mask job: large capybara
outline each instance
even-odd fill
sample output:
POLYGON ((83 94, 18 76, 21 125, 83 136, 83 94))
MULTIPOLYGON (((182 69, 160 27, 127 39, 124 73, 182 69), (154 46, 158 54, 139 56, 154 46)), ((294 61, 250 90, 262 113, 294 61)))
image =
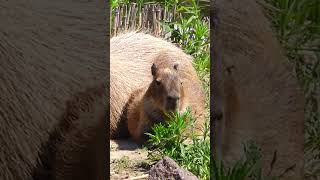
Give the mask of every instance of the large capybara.
MULTIPOLYGON (((123 137, 125 135, 129 135, 127 123, 128 109, 128 101, 131 95, 135 91, 139 91, 138 89, 147 87, 154 82, 154 77, 151 72, 151 68, 154 62, 157 69, 167 68, 172 69, 176 64, 178 75, 183 87, 185 87, 182 101, 185 101, 185 105, 190 106, 196 116, 199 116, 197 124, 204 124, 203 119, 203 115, 205 111, 205 95, 201 85, 201 83, 192 64, 192 57, 171 43, 164 40, 144 33, 130 32, 113 37, 110 42, 111 48, 110 54, 111 58, 110 69, 111 73, 110 80, 110 132, 111 138, 123 137)), ((167 89, 158 90, 159 92, 152 92, 154 99, 158 99, 153 103, 160 102, 165 97, 167 89)), ((164 106, 165 102, 161 102, 163 103, 157 107, 165 108, 164 106)), ((140 134, 144 131, 137 130, 140 134)), ((139 121, 137 118, 136 120, 137 124, 139 121)), ((171 80, 167 80, 169 84, 171 80)), ((135 127, 136 125, 131 126, 135 127)))
MULTIPOLYGON (((192 115, 196 118, 194 131, 198 133, 202 132, 204 125, 204 94, 202 89, 198 82, 191 79, 189 79, 190 73, 194 73, 194 71, 188 72, 187 70, 191 70, 193 65, 181 67, 175 58, 175 56, 172 52, 162 51, 155 57, 149 72, 152 76, 152 80, 150 77, 150 83, 145 87, 140 88, 132 93, 127 106, 128 110, 127 114, 128 128, 130 134, 138 144, 142 144, 147 140, 147 136, 143 133, 149 132, 149 133, 154 124, 161 122, 164 123, 166 119, 165 113, 174 112, 178 112, 182 113, 186 111, 189 106, 192 111, 192 115)), ((195 78, 197 74, 193 74, 195 78)))
POLYGON ((58 180, 75 179, 79 180, 98 179, 104 179, 106 159, 106 126, 108 105, 107 100, 107 71, 106 44, 106 35, 108 29, 105 25, 107 12, 102 8, 105 2, 62 0, 53 1, 45 0, 36 0, 31 2, 24 0, 20 1, 2 1, 0 7, 0 140, 1 144, 0 153, 0 180, 28 180, 32 179, 47 180, 54 179, 58 180))
POLYGON ((217 151, 216 158, 221 158, 229 166, 244 155, 243 144, 250 140, 255 141, 262 151, 262 166, 263 174, 267 174, 270 170, 270 166, 276 150, 277 154, 276 159, 271 175, 279 175, 288 169, 282 179, 293 180, 303 180, 304 154, 304 102, 303 93, 299 88, 297 80, 292 73, 292 69, 286 64, 286 59, 268 21, 263 12, 262 8, 254 0, 232 1, 216 0, 213 4, 213 27, 211 33, 214 39, 213 54, 213 76, 211 80, 212 94, 211 98, 212 110, 211 115, 215 120, 215 147, 217 151))

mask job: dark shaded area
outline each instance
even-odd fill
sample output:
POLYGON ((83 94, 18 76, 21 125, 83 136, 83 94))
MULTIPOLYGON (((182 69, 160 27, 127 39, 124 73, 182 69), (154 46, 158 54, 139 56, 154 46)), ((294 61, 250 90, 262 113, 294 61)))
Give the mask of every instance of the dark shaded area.
POLYGON ((0 140, 1 144, 0 153, 0 179, 6 180, 17 179, 21 180, 40 179, 105 179, 108 175, 109 158, 107 155, 109 151, 108 131, 109 119, 109 52, 108 3, 102 0, 88 1, 59 0, 55 1, 44 0, 23 1, 2 1, 0 7, 0 100, 0 140))
POLYGON ((123 108, 122 112, 119 119, 120 119, 117 123, 117 129, 114 134, 109 138, 113 139, 126 139, 130 137, 130 135, 128 129, 127 119, 128 109, 128 104, 127 102, 123 108))
POLYGON ((261 160, 262 176, 269 172, 274 152, 278 152, 277 161, 271 174, 275 176, 295 164, 295 169, 286 174, 282 179, 302 179, 304 162, 303 152, 304 140, 304 97, 296 79, 291 72, 292 68, 287 62, 280 45, 262 8, 255 0, 231 1, 215 0, 211 5, 211 36, 212 40, 211 51, 212 62, 211 67, 211 106, 211 124, 214 129, 211 134, 213 151, 216 158, 223 161, 226 167, 232 167, 245 154, 243 144, 253 140, 261 149, 262 155, 261 160))
MULTIPOLYGON (((63 145, 63 141, 67 141, 67 135, 71 133, 74 129, 79 128, 76 124, 81 122, 81 117, 82 113, 90 112, 92 108, 95 108, 94 104, 95 99, 103 98, 106 92, 104 86, 97 88, 90 88, 85 92, 79 93, 72 98, 71 100, 66 103, 66 110, 65 114, 61 118, 61 120, 57 128, 51 133, 48 141, 42 145, 40 157, 40 161, 37 165, 36 169, 33 173, 33 180, 51 180, 55 179, 55 167, 54 167, 56 159, 57 159, 58 147, 63 145)), ((96 171, 94 169, 90 170, 90 166, 83 168, 87 171, 92 172, 96 171)), ((106 113, 102 113, 106 115, 100 118, 104 119, 108 118, 106 113)), ((89 175, 93 177, 96 175, 95 174, 89 175)), ((88 158, 90 159, 90 155, 88 158)))

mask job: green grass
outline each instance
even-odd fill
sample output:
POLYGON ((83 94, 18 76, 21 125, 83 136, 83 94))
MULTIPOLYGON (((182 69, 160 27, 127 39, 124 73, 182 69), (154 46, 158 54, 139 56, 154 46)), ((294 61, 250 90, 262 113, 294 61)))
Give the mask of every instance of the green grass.
POLYGON ((202 135, 198 136, 193 133, 189 138, 183 133, 187 130, 192 129, 195 119, 193 119, 190 113, 190 108, 187 112, 180 114, 179 113, 169 114, 167 118, 166 124, 158 124, 154 126, 151 133, 147 133, 149 136, 149 140, 146 146, 150 149, 148 157, 153 163, 165 156, 168 156, 176 161, 179 165, 193 173, 201 179, 209 179, 210 177, 216 180, 245 180, 249 179, 254 180, 276 180, 281 179, 282 176, 292 169, 292 167, 288 167, 284 172, 275 176, 270 176, 277 159, 277 154, 275 151, 273 159, 270 165, 271 169, 267 175, 263 176, 260 161, 262 156, 260 148, 251 141, 244 143, 244 148, 245 156, 239 159, 235 164, 230 167, 224 167, 222 161, 216 159, 211 164, 210 159, 211 152, 210 151, 210 127, 207 120, 202 135), (184 121, 187 119, 191 119, 191 121, 184 121))
POLYGON ((270 165, 271 169, 271 171, 265 176, 262 175, 262 171, 260 161, 262 156, 260 148, 259 148, 254 142, 250 141, 246 143, 245 142, 244 147, 245 157, 244 157, 240 159, 232 166, 228 168, 225 168, 222 162, 218 160, 213 161, 213 166, 212 170, 213 178, 215 180, 248 180, 246 179, 255 180, 278 180, 281 176, 282 175, 276 176, 271 176, 270 173, 272 172, 274 164, 276 163, 276 152, 273 159, 273 160, 270 165))
POLYGON ((178 113, 168 114, 168 123, 164 124, 158 124, 153 127, 153 132, 148 134, 150 138, 148 147, 153 150, 149 154, 149 158, 156 161, 160 159, 165 156, 168 156, 173 159, 181 166, 185 168, 193 173, 202 179, 209 179, 210 175, 210 135, 209 137, 210 127, 208 121, 207 122, 201 136, 198 136, 192 133, 189 139, 185 134, 186 130, 192 129, 195 119, 192 118, 190 109, 183 113, 182 114, 178 113), (186 119, 190 119, 190 121, 186 121, 186 119))
POLYGON ((245 180, 249 178, 254 179, 258 179, 258 177, 261 177, 261 168, 257 168, 259 167, 259 161, 261 157, 261 153, 259 149, 253 143, 245 147, 246 154, 246 158, 241 159, 235 163, 232 167, 228 168, 225 168, 222 162, 216 159, 213 163, 212 173, 213 175, 213 179, 218 180, 245 180))
POLYGON ((119 173, 123 172, 126 168, 130 167, 131 162, 130 161, 129 157, 127 156, 123 156, 121 159, 117 160, 115 170, 118 174, 119 173))
POLYGON ((197 1, 191 0, 187 2, 189 2, 191 6, 186 6, 178 5, 178 13, 181 13, 181 16, 177 17, 176 21, 172 22, 163 22, 163 27, 167 32, 171 32, 171 41, 180 45, 183 50, 187 53, 191 55, 195 58, 194 65, 198 72, 201 72, 206 74, 210 74, 210 59, 209 48, 210 42, 209 29, 209 25, 207 21, 203 21, 204 16, 202 16, 200 7, 198 5, 197 1))

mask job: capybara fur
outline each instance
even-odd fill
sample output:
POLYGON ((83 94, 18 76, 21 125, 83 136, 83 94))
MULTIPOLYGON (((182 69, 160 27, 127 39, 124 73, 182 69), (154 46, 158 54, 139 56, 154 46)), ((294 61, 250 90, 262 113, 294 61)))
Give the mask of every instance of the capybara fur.
POLYGON ((212 23, 213 27, 211 33, 214 41, 212 56, 214 60, 213 65, 211 83, 212 92, 211 101, 212 106, 210 114, 214 119, 215 132, 213 136, 215 145, 214 147, 217 153, 215 157, 223 160, 228 167, 244 156, 243 143, 253 141, 262 149, 262 172, 265 176, 269 171, 276 151, 276 158, 271 175, 277 176, 288 170, 281 179, 292 180, 303 180, 304 154, 304 100, 303 93, 298 84, 296 77, 291 73, 292 69, 287 63, 275 34, 272 30, 271 25, 260 7, 255 0, 231 1, 216 0, 212 5, 212 23))
POLYGON ((139 144, 143 144, 147 139, 145 133, 150 131, 154 124, 161 122, 164 123, 167 117, 166 117, 165 113, 176 112, 183 113, 189 106, 192 110, 192 114, 196 119, 194 132, 200 132, 203 130, 204 120, 203 122, 204 114, 204 95, 201 88, 197 87, 197 83, 190 82, 190 80, 184 76, 183 72, 185 72, 182 67, 171 58, 172 54, 165 52, 160 52, 158 56, 154 58, 154 61, 149 71, 152 76, 150 84, 145 87, 140 88, 132 93, 132 95, 128 103, 128 114, 127 112, 128 129, 133 139, 139 144), (192 94, 193 96, 188 96, 188 94, 192 94))
MULTIPOLYGON (((175 64, 178 64, 178 70, 179 78, 182 82, 183 86, 187 88, 184 92, 184 99, 188 99, 188 103, 198 115, 202 115, 205 110, 205 95, 201 85, 201 83, 192 64, 192 57, 183 52, 182 50, 171 43, 165 40, 144 33, 130 32, 113 37, 110 42, 110 54, 111 58, 110 69, 111 73, 110 80, 110 132, 111 138, 117 138, 127 136, 129 136, 127 121, 128 105, 128 101, 133 92, 140 88, 148 86, 153 80, 151 69, 153 62, 160 69, 167 67, 173 68, 175 64)), ((201 124, 200 119, 199 117, 199 124, 201 124)), ((139 122, 137 118, 135 122, 139 122)), ((157 102, 161 101, 159 98, 157 102)))
POLYGON ((106 126, 108 105, 107 98, 108 62, 106 56, 106 34, 108 29, 105 22, 107 14, 105 10, 103 1, 87 1, 59 0, 55 1, 43 0, 23 1, 2 1, 0 7, 0 140, 1 144, 0 153, 0 180, 49 180, 54 179, 58 180, 75 179, 80 180, 101 179, 105 176, 106 152, 107 130, 106 126))

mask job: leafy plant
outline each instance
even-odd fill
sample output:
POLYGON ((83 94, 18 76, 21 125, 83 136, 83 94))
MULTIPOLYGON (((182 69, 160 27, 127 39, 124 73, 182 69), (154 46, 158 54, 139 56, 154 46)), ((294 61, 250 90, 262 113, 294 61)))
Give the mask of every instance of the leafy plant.
POLYGON ((164 156, 168 156, 175 160, 179 165, 189 170, 202 179, 209 179, 210 175, 210 144, 209 127, 209 123, 207 122, 204 129, 202 137, 198 136, 191 132, 191 142, 185 134, 188 131, 193 128, 193 126, 195 119, 192 118, 190 108, 184 113, 173 113, 167 115, 168 119, 168 123, 164 124, 158 124, 153 127, 153 133, 146 133, 150 136, 149 142, 149 146, 152 146, 154 148, 149 155, 151 159, 155 159, 156 160, 161 158, 164 156), (187 118, 190 121, 186 121, 187 118))
POLYGON ((272 160, 270 164, 270 170, 264 175, 262 174, 261 159, 263 155, 260 148, 252 141, 249 141, 244 144, 244 157, 237 161, 231 166, 229 168, 225 168, 221 160, 215 159, 212 165, 212 169, 211 169, 214 180, 249 180, 247 179, 254 180, 279 180, 287 173, 294 168, 294 165, 289 167, 279 174, 277 175, 271 175, 271 173, 274 169, 274 165, 276 164, 277 158, 277 153, 275 150, 272 160))
POLYGON ((181 6, 177 9, 180 14, 176 21, 172 22, 163 22, 164 29, 169 33, 171 33, 171 41, 180 45, 185 51, 187 53, 193 56, 195 59, 194 63, 196 68, 199 72, 205 72, 209 74, 210 67, 209 48, 210 42, 209 29, 209 25, 208 21, 204 21, 201 15, 201 11, 198 5, 195 0, 190 0, 191 6, 187 7, 185 6, 181 6))
POLYGON ((129 157, 127 156, 123 156, 121 159, 117 160, 116 164, 116 168, 115 168, 118 173, 123 171, 125 169, 129 167, 131 163, 129 157))

